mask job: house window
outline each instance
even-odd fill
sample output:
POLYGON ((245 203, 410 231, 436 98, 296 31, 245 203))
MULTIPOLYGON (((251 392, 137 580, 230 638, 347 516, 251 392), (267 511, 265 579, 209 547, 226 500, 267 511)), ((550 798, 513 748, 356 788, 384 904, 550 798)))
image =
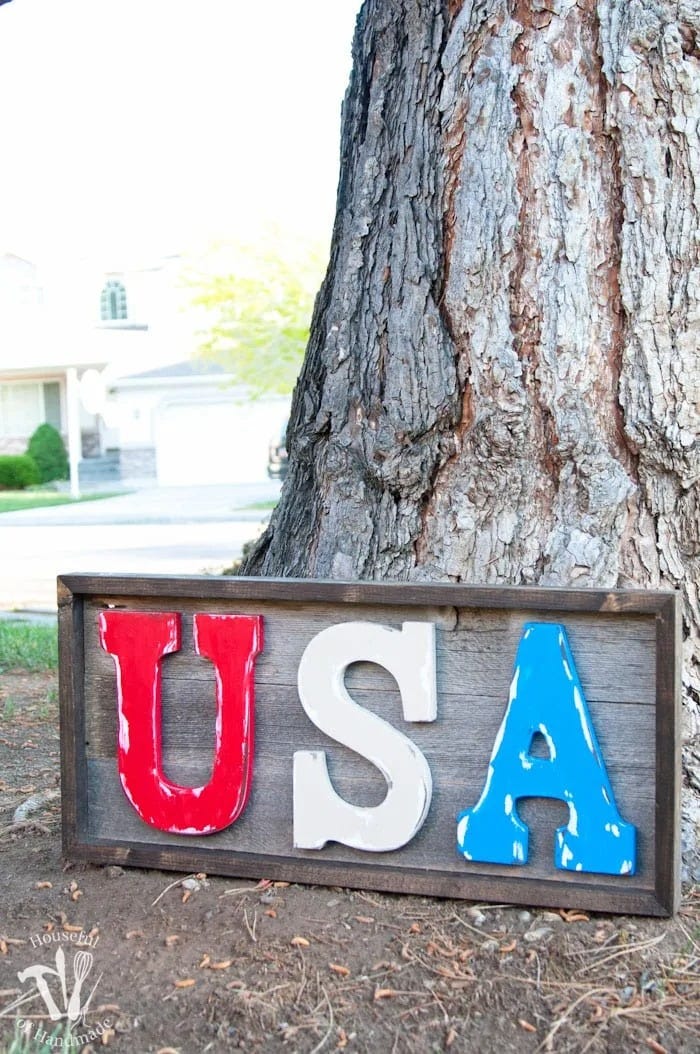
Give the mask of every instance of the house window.
POLYGON ((102 321, 115 321, 127 319, 127 304, 126 289, 122 282, 115 280, 109 280, 102 289, 100 301, 100 316, 102 321))
POLYGON ((40 424, 47 422, 61 432, 61 399, 60 384, 56 382, 29 382, 25 383, 12 383, 0 385, 0 436, 12 438, 28 438, 40 424))
POLYGON ((0 434, 10 437, 29 437, 43 420, 44 411, 42 385, 38 383, 17 383, 13 384, 0 385, 0 434))
POLYGON ((60 432, 61 430, 61 409, 60 386, 58 382, 46 382, 42 384, 43 389, 44 417, 45 422, 51 425, 60 432))

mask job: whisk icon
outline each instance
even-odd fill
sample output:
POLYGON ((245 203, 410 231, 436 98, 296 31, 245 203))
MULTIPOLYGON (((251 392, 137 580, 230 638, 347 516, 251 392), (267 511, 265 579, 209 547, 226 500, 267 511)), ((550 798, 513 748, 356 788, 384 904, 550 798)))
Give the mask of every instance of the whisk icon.
POLYGON ((93 957, 92 953, 85 951, 81 951, 76 954, 73 965, 73 969, 75 982, 67 1007, 66 1016, 70 1022, 75 1022, 82 1012, 81 1003, 81 994, 82 986, 93 966, 93 957))

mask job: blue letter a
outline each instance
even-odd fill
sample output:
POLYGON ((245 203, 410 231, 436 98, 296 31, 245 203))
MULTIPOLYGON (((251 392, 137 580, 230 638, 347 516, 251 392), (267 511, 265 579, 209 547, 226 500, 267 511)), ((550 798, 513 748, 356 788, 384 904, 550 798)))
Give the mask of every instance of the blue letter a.
POLYGON ((507 710, 495 742, 484 789, 477 804, 458 816, 458 850, 468 860, 511 865, 525 863, 528 855, 528 828, 519 818, 515 804, 521 798, 552 798, 564 801, 569 807, 569 824, 556 830, 554 862, 558 869, 630 876, 635 870, 636 828, 620 818, 563 625, 531 622, 525 626, 516 657, 507 710), (533 757, 530 750, 534 734, 541 733, 549 747, 549 758, 533 757))

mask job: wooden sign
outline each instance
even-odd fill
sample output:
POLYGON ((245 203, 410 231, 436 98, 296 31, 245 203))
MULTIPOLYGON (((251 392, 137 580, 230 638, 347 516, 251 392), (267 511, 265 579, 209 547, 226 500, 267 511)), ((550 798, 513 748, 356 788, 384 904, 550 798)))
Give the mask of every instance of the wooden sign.
POLYGON ((74 859, 530 904, 662 915, 674 912, 679 896, 679 612, 674 593, 414 584, 351 584, 290 580, 71 575, 58 579, 64 851, 74 859))

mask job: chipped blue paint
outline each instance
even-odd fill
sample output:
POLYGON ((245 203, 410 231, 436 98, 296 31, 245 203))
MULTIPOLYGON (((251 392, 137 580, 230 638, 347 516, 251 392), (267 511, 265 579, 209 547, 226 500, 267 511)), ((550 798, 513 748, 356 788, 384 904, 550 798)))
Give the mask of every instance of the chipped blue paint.
POLYGON ((458 815, 458 850, 467 860, 503 864, 522 864, 527 861, 529 830, 516 813, 519 798, 553 798, 565 802, 569 808, 569 822, 555 831, 554 866, 563 870, 619 875, 634 875, 636 864, 636 828, 622 820, 617 808, 564 627, 556 624, 527 623, 519 643, 506 713, 495 741, 484 788, 477 804, 458 815), (533 735, 541 733, 549 749, 549 757, 536 757, 531 754, 533 735))

